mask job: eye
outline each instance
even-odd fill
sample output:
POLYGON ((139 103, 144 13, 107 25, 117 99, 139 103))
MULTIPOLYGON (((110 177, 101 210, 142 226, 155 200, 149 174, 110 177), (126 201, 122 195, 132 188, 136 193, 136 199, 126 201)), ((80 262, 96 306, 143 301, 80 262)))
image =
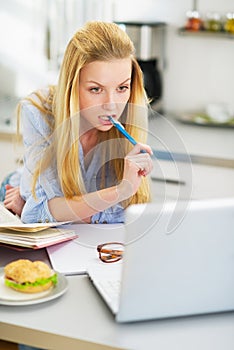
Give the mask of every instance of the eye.
POLYGON ((93 87, 89 89, 90 91, 91 92, 96 94, 101 92, 101 88, 99 87, 93 87))
POLYGON ((130 87, 127 85, 122 85, 124 86, 120 86, 116 89, 120 92, 124 92, 128 90, 129 90, 130 87))

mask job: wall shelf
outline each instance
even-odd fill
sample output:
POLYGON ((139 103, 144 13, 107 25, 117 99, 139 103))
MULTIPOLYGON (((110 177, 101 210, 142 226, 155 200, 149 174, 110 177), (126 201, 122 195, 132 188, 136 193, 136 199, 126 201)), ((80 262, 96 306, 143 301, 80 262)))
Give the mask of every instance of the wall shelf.
POLYGON ((234 34, 223 32, 214 32, 202 30, 200 31, 195 31, 187 30, 184 28, 179 28, 178 31, 179 34, 183 36, 198 37, 218 38, 233 39, 234 39, 234 34))

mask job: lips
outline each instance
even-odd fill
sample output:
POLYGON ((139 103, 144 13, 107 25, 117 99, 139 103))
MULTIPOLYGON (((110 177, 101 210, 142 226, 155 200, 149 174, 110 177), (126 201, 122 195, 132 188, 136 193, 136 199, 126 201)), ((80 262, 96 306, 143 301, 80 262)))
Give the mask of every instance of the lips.
MULTIPOLYGON (((101 115, 98 117, 102 125, 112 125, 112 124, 109 119, 109 117, 110 115, 101 115)), ((111 115, 113 118, 117 118, 116 117, 115 115, 111 115)))

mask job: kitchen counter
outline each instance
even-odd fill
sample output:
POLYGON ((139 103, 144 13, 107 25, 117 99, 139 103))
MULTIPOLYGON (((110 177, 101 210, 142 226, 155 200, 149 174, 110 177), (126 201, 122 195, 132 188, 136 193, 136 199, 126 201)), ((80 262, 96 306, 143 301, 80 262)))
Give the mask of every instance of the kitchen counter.
POLYGON ((181 122, 171 115, 163 116, 158 114, 150 117, 149 122, 149 136, 148 141, 152 148, 159 151, 177 153, 191 156, 192 162, 202 164, 222 166, 234 168, 234 128, 228 128, 213 126, 207 126, 187 124, 181 122))
POLYGON ((16 130, 13 129, 8 127, 9 126, 3 126, 3 128, 0 124, 0 141, 5 141, 3 140, 10 141, 15 141, 17 139, 16 130))

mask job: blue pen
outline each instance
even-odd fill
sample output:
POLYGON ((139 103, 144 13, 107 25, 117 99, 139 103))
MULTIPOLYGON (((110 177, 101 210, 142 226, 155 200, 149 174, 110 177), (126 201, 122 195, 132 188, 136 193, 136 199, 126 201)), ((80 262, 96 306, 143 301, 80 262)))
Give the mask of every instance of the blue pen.
MULTIPOLYGON (((115 119, 111 116, 108 116, 108 117, 111 122, 125 137, 134 145, 138 144, 137 143, 137 141, 127 132, 122 124, 118 121, 114 120, 115 119)), ((146 153, 146 151, 145 150, 141 150, 141 153, 146 153)))

